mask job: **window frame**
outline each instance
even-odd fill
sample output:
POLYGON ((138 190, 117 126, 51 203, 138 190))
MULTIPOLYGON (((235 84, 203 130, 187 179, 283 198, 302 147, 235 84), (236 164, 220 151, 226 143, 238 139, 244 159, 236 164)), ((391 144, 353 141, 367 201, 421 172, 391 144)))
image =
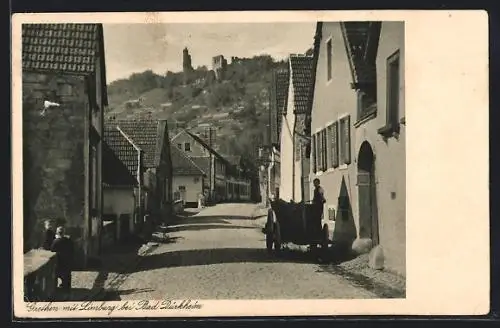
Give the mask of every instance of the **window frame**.
POLYGON ((352 156, 351 149, 352 145, 351 130, 351 115, 344 115, 339 117, 338 121, 339 139, 339 167, 345 166, 345 167, 352 163, 352 156), (347 134, 346 132, 345 129, 347 129, 347 134), (347 140, 344 139, 347 137, 347 140))
POLYGON ((326 63, 327 67, 326 74, 327 75, 326 82, 329 83, 333 78, 333 39, 334 38, 330 37, 325 41, 326 47, 326 63))
POLYGON ((385 125, 377 131, 386 138, 398 135, 400 131, 400 122, 399 118, 401 114, 400 111, 400 94, 401 82, 400 49, 398 49, 386 58, 386 116, 385 125), (393 89, 392 69, 397 62, 397 87, 393 89), (394 93, 395 91, 396 104, 393 103, 394 97, 394 93))

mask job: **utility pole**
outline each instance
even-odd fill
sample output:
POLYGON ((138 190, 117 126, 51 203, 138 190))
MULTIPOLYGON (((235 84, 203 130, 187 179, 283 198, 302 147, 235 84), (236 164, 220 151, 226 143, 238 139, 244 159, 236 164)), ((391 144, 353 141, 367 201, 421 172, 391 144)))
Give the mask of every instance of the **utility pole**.
MULTIPOLYGON (((209 194, 210 200, 214 200, 213 199, 214 194, 212 189, 214 189, 215 183, 215 167, 213 167, 214 163, 213 162, 213 155, 211 151, 209 151, 209 194), (212 175, 213 177, 213 182, 212 179, 212 175)), ((206 134, 208 137, 208 143, 210 148, 213 149, 213 147, 215 143, 215 133, 216 133, 215 129, 211 126, 210 126, 206 128, 206 134)))

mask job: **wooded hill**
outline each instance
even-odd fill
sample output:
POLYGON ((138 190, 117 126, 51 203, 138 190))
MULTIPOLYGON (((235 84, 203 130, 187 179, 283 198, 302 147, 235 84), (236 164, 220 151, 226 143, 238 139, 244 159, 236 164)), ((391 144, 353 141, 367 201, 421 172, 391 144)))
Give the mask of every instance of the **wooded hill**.
POLYGON ((166 118, 171 123, 178 121, 195 130, 199 124, 208 123, 217 129, 216 144, 222 154, 241 156, 254 164, 256 147, 263 142, 268 121, 269 95, 268 91, 272 77, 272 72, 276 69, 287 69, 287 61, 277 61, 267 54, 250 58, 237 58, 227 65, 225 72, 220 78, 216 77, 215 72, 204 66, 198 67, 187 73, 167 71, 163 76, 150 71, 132 74, 129 78, 115 81, 108 86, 109 107, 105 116, 119 118, 131 118, 139 116, 150 116, 154 118, 166 118))

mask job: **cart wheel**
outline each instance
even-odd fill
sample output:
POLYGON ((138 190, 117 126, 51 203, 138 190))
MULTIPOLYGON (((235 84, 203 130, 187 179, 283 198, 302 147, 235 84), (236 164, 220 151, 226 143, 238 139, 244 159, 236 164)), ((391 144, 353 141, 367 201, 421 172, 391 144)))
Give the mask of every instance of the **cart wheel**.
POLYGON ((273 227, 274 233, 274 248, 275 252, 280 252, 281 250, 282 244, 281 246, 282 241, 281 240, 281 235, 278 222, 276 222, 273 227))

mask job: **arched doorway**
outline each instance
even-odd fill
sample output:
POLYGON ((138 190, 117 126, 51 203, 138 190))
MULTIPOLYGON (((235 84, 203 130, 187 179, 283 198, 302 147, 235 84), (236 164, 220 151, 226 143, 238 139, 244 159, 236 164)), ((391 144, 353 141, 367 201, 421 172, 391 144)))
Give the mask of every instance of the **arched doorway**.
POLYGON ((375 172, 375 166, 373 150, 370 144, 366 141, 362 143, 359 151, 357 163, 358 169, 357 185, 358 189, 359 211, 360 238, 368 238, 372 239, 373 245, 377 245, 379 241, 378 212, 376 193, 375 172))

